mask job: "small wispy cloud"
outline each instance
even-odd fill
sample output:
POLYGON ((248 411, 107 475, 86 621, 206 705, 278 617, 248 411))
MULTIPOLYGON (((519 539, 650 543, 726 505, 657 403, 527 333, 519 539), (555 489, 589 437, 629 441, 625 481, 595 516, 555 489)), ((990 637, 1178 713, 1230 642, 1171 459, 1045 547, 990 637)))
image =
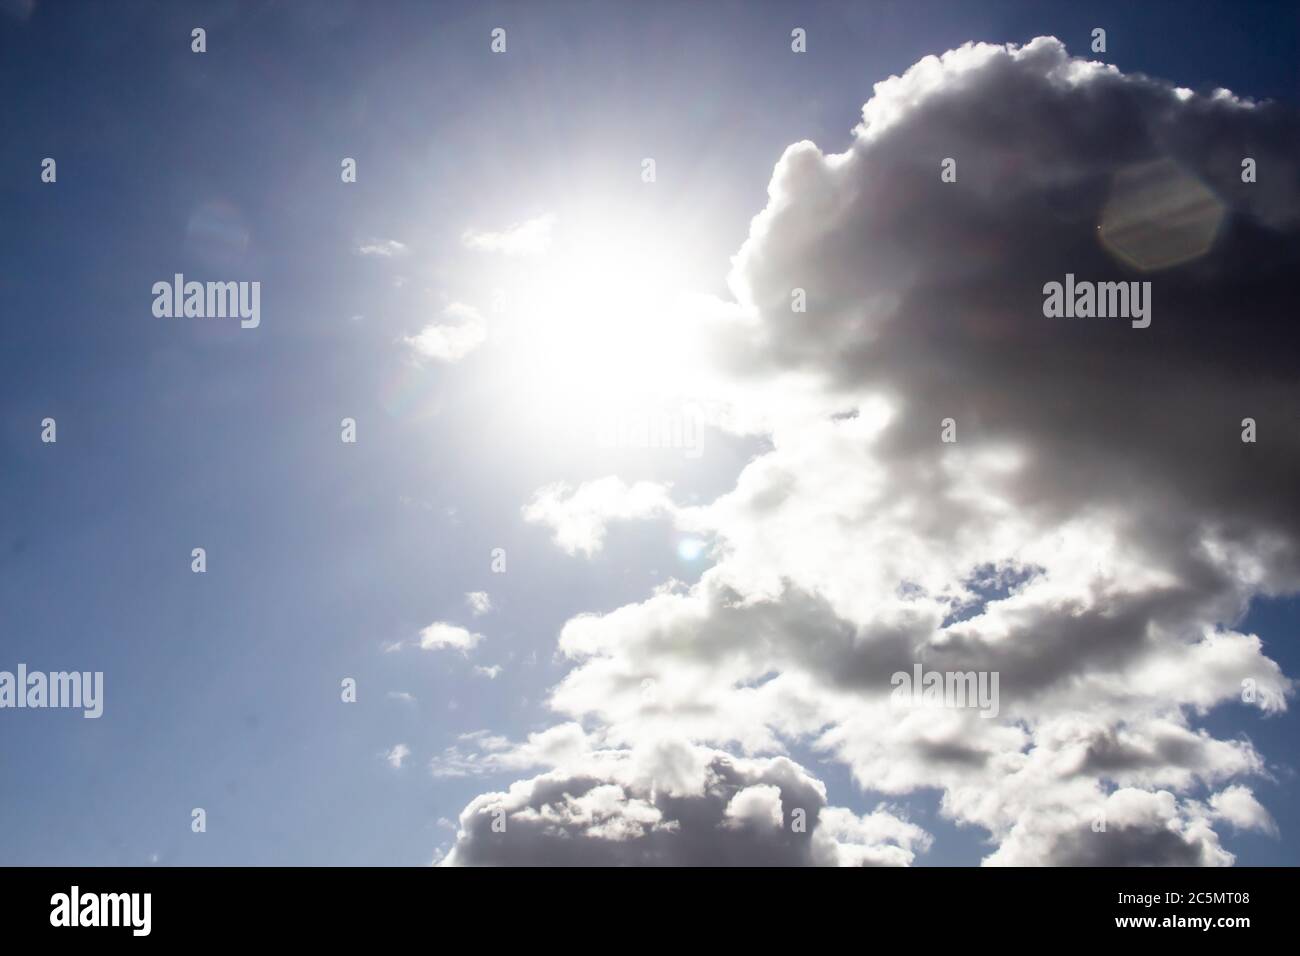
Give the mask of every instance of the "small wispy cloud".
POLYGON ((445 362, 455 362, 472 352, 486 340, 486 327, 477 309, 463 303, 451 303, 444 311, 444 317, 456 320, 456 324, 430 324, 414 336, 404 338, 404 342, 419 358, 427 358, 445 362))
POLYGON ((399 743, 389 750, 384 756, 385 759, 390 766, 395 769, 400 769, 405 758, 409 756, 411 752, 407 745, 399 743))
POLYGON ((501 673, 502 669, 499 665, 492 665, 490 666, 476 666, 474 669, 475 673, 481 676, 485 676, 489 679, 495 679, 501 673))
POLYGON ((357 254, 364 256, 391 258, 405 255, 409 251, 406 245, 396 240, 377 238, 370 238, 359 242, 356 249, 357 254))
POLYGON ((387 694, 388 699, 396 700, 405 703, 414 703, 416 699, 413 695, 407 692, 395 691, 389 691, 387 694))
POLYGON ((490 611, 492 607, 489 595, 486 591, 475 591, 473 592, 467 592, 465 596, 467 604, 469 605, 474 616, 480 616, 490 611))
POLYGON ((557 766, 578 759, 590 749, 590 742, 578 723, 569 722, 529 736, 525 742, 515 742, 485 729, 459 735, 456 742, 430 761, 429 768, 434 778, 457 778, 537 766, 557 766))
POLYGON ((586 482, 575 488, 564 482, 555 483, 539 489, 523 511, 525 521, 546 525, 553 529, 555 542, 569 554, 584 553, 589 557, 602 550, 608 524, 613 520, 645 519, 665 515, 673 516, 677 511, 669 494, 669 485, 644 480, 628 485, 615 475, 597 480, 586 482))
POLYGON ((549 214, 511 225, 500 231, 486 231, 467 229, 462 236, 462 243, 465 247, 476 251, 495 252, 510 256, 538 255, 546 251, 551 243, 551 233, 555 220, 553 215, 549 214))

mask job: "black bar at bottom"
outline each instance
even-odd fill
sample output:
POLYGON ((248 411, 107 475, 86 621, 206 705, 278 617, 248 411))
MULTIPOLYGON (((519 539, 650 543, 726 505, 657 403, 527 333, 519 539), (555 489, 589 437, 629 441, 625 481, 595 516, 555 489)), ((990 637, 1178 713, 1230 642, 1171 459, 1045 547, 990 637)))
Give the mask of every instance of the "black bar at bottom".
POLYGON ((1227 944, 1272 938, 1291 927, 1294 870, 1285 868, 1194 869, 880 869, 860 871, 769 869, 583 870, 382 868, 354 869, 298 868, 0 868, 0 923, 7 941, 40 937, 42 942, 161 941, 165 943, 271 941, 322 942, 402 940, 413 932, 430 934, 430 944, 455 925, 480 935, 484 944, 515 938, 575 936, 584 944, 611 945, 631 937, 672 938, 674 925, 711 924, 732 943, 747 936, 759 940, 787 923, 791 930, 841 927, 871 934, 875 925, 911 925, 929 942, 982 939, 991 942, 1035 931, 1066 939, 1095 938, 1155 942, 1199 937, 1227 944))

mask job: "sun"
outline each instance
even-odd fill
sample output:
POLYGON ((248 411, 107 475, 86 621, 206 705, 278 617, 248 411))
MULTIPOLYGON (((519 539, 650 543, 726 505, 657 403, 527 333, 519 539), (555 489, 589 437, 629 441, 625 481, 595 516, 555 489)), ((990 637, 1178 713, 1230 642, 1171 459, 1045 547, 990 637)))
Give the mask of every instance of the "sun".
POLYGON ((696 352, 683 264, 675 257, 671 238, 612 226, 587 228, 559 237, 550 249, 526 267, 512 270, 505 314, 509 345, 527 371, 521 375, 533 401, 556 414, 576 415, 613 404, 663 402, 689 391, 696 352))

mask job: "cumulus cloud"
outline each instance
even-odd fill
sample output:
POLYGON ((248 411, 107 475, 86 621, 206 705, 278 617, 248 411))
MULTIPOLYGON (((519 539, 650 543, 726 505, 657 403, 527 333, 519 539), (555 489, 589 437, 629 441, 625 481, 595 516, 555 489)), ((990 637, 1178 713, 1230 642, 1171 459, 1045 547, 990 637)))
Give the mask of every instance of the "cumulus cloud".
POLYGON ((400 769, 405 758, 409 756, 411 751, 407 745, 399 743, 389 750, 384 756, 389 766, 395 769, 400 769))
POLYGON ((500 231, 484 231, 469 229, 462 234, 462 243, 466 248, 479 251, 500 253, 509 256, 528 256, 541 254, 550 247, 552 231, 556 218, 549 214, 511 225, 500 231))
POLYGON ((437 323, 427 325, 417 335, 402 339, 417 358, 435 360, 449 363, 458 361, 479 347, 487 338, 486 326, 480 314, 474 307, 461 303, 451 303, 444 311, 444 317, 453 320, 453 324, 437 323))
POLYGON ((846 765, 861 788, 898 797, 936 788, 944 816, 988 834, 987 864, 1230 864, 1216 827, 1274 829, 1244 780, 1264 774, 1264 760, 1247 738, 1219 739, 1199 723, 1215 707, 1244 704, 1260 717, 1285 709, 1295 686, 1240 622, 1254 598, 1300 592, 1300 434, 1276 416, 1299 402, 1292 286, 1300 258, 1300 124, 1293 113, 1219 92, 1208 98, 1071 56, 1055 38, 1020 46, 965 45, 878 84, 844 153, 801 142, 785 150, 728 278, 737 309, 708 327, 718 400, 738 403, 728 422, 766 440, 727 493, 702 506, 677 506, 667 486, 618 478, 542 488, 523 512, 569 553, 598 554, 609 520, 663 517, 712 540, 715 562, 694 585, 661 587, 641 602, 568 621, 558 641, 570 669, 550 695, 554 711, 595 731, 607 752, 637 755, 673 739, 697 757, 686 802, 672 804, 671 764, 584 758, 477 799, 464 812, 451 862, 533 861, 555 852, 570 862, 911 861, 901 842, 886 854, 865 818, 818 812, 819 851, 770 832, 778 794, 817 783, 779 754, 795 739, 846 765), (1138 330, 1125 320, 1044 317, 1044 286, 1069 274, 1092 281, 1151 281, 1152 325, 1138 330), (932 671, 1000 674, 998 718, 959 709, 890 706, 891 675, 919 664, 932 671), (1273 171, 1256 184, 1239 181, 1244 154, 1273 171), (1242 418, 1268 423, 1267 439, 1242 443, 1242 418), (514 828, 497 835, 486 823, 500 809, 514 828), (956 159, 957 182, 940 179, 943 159, 956 159), (940 441, 944 419, 954 420, 957 442, 940 441), (793 289, 805 290, 807 312, 791 309, 793 289))
POLYGON ((1270 814, 1257 800, 1248 788, 1240 785, 1233 785, 1210 797, 1210 816, 1227 821, 1239 830, 1257 830, 1276 837, 1279 831, 1276 823, 1270 814))
POLYGON ((660 743, 648 752, 591 750, 560 768, 515 783, 506 791, 478 796, 461 814, 456 842, 442 865, 868 865, 906 865, 931 845, 930 836, 884 806, 866 815, 827 805, 824 786, 787 758, 744 759, 682 743, 660 743))
POLYGON ((999 865, 1124 866, 1227 866, 1235 862, 1232 854, 1225 850, 1211 824, 1215 818, 1227 819, 1240 828, 1271 832, 1272 822, 1247 789, 1237 785, 1211 797, 1210 808, 1194 800, 1179 800, 1172 792, 1119 788, 1099 803, 1090 826, 1078 826, 1070 807, 1041 809, 1015 826, 988 862, 999 865))
POLYGON ((467 652, 476 646, 482 639, 482 634, 474 633, 463 627, 445 622, 434 622, 421 630, 419 636, 419 645, 421 649, 430 650, 452 649, 467 652))

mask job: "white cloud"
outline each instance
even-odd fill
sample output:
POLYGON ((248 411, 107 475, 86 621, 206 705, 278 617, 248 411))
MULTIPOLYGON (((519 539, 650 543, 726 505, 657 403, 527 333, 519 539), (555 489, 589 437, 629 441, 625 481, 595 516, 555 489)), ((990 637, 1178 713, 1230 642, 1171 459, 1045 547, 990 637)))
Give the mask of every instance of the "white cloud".
POLYGON ((398 241, 390 239, 370 238, 358 243, 356 251, 359 255, 370 257, 392 258, 406 255, 409 251, 407 246, 398 241))
POLYGON ((739 790, 732 796, 724 811, 724 820, 727 825, 735 826, 754 825, 781 829, 783 820, 780 788, 766 784, 755 784, 739 790))
POLYGON ((503 737, 483 730, 461 735, 459 743, 446 748, 442 754, 431 761, 430 770, 434 777, 460 777, 534 768, 540 766, 555 766, 580 757, 589 750, 589 742, 581 726, 575 723, 565 723, 531 735, 525 742, 516 744, 503 737))
POLYGON ((474 672, 489 679, 495 679, 501 673, 502 669, 500 665, 492 665, 488 666, 475 666, 474 672))
POLYGON ((608 521, 615 519, 626 520, 670 513, 674 510, 666 486, 647 481, 628 485, 616 477, 612 476, 595 481, 587 482, 575 489, 565 483, 557 483, 540 489, 522 512, 526 521, 546 525, 552 529, 556 543, 570 555, 581 551, 590 556, 602 549, 608 521))
POLYGON ((1210 815, 1215 818, 1226 820, 1239 830, 1257 830, 1275 837, 1279 835, 1277 824, 1265 808, 1258 802, 1249 788, 1241 785, 1233 785, 1210 797, 1210 815))
POLYGON ((486 591, 466 592, 465 598, 467 603, 471 609, 472 614, 477 617, 487 613, 491 611, 492 607, 489 595, 486 591))
POLYGON ((417 335, 402 339, 417 357, 451 363, 458 361, 479 347, 487 338, 486 326, 478 311, 471 306, 461 303, 451 303, 444 311, 444 317, 454 320, 455 324, 428 324, 417 335))
POLYGON ((405 758, 410 755, 411 751, 407 745, 399 743, 389 750, 384 756, 390 767, 396 769, 400 769, 405 758))
POLYGON ((544 253, 551 245, 551 234, 556 218, 549 214, 508 226, 500 231, 484 231, 469 229, 462 234, 462 242, 465 247, 476 251, 495 252, 510 256, 529 256, 544 253))
POLYGON ((470 631, 463 627, 445 622, 435 622, 420 630, 419 645, 421 649, 428 650, 453 649, 467 652, 478 644, 482 639, 482 635, 470 631))

